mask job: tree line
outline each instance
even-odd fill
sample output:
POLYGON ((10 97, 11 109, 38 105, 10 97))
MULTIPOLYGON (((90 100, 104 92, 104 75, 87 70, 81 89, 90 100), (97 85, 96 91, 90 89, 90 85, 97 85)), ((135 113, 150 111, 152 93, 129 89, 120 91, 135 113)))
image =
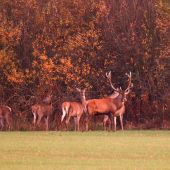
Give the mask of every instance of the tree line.
MULTIPOLYGON (((32 118, 30 107, 35 103, 40 102, 49 91, 53 92, 54 98, 55 112, 60 114, 61 110, 61 102, 68 100, 72 101, 80 99, 75 90, 76 87, 87 88, 87 98, 98 98, 110 94, 111 90, 106 80, 105 73, 111 71, 115 86, 125 88, 126 86, 125 79, 126 81, 125 73, 131 71, 132 73, 134 87, 127 104, 126 124, 128 128, 136 127, 147 128, 158 127, 170 127, 170 117, 169 113, 170 107, 169 87, 170 81, 170 64, 169 60, 170 52, 170 24, 170 5, 168 1, 164 0, 87 0, 57 0, 1 0, 0 5, 0 96, 1 104, 9 104, 20 118, 25 120, 23 127, 28 128, 32 118)), ((19 125, 20 119, 15 129, 23 129, 19 125)))

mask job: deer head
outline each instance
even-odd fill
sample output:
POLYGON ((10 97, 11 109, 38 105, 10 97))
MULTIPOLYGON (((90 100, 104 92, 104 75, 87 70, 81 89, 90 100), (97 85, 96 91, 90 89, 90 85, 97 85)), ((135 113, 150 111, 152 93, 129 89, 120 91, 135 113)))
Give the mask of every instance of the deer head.
POLYGON ((85 97, 86 88, 82 89, 78 88, 75 89, 81 94, 79 95, 85 97))
POLYGON ((87 111, 86 108, 86 95, 85 97, 86 88, 82 89, 78 88, 75 89, 80 93, 81 100, 84 107, 85 113, 87 111))
POLYGON ((47 94, 47 96, 43 99, 43 103, 48 104, 50 104, 52 101, 52 97, 53 97, 51 92, 47 94))
POLYGON ((115 88, 111 80, 111 71, 107 73, 106 72, 106 76, 109 81, 111 86, 114 91, 114 93, 116 93, 120 95, 122 95, 122 101, 127 101, 127 98, 126 98, 129 93, 130 93, 131 89, 133 86, 132 80, 132 76, 131 71, 128 75, 128 73, 124 74, 128 77, 128 86, 124 91, 121 87, 119 88, 115 88))

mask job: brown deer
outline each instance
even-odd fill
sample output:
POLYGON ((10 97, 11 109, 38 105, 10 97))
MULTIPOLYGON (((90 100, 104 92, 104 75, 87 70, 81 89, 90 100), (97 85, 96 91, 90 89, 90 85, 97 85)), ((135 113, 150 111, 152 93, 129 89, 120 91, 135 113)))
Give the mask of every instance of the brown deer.
POLYGON ((39 126, 42 119, 43 118, 45 117, 46 129, 47 131, 49 128, 49 119, 50 117, 53 113, 53 108, 51 100, 52 100, 52 95, 50 94, 41 102, 43 103, 37 104, 36 104, 31 107, 33 116, 34 116, 33 121, 34 127, 37 124, 39 126))
POLYGON ((6 126, 7 125, 9 130, 11 130, 12 122, 12 110, 9 106, 3 105, 1 105, 0 108, 0 121, 1 131, 4 127, 6 122, 6 126))
POLYGON ((81 90, 77 88, 77 92, 78 91, 80 92, 81 100, 82 103, 78 102, 63 102, 62 105, 62 111, 61 124, 66 116, 67 116, 66 121, 66 125, 68 130, 68 125, 71 117, 74 117, 75 125, 75 131, 78 130, 79 132, 80 128, 80 120, 85 110, 84 104, 83 104, 85 100, 85 89, 81 90))
MULTIPOLYGON (((115 88, 112 83, 111 80, 111 72, 110 72, 105 74, 108 79, 114 92, 113 94, 107 97, 99 99, 92 99, 85 101, 86 108, 88 113, 86 124, 86 130, 88 130, 88 118, 89 116, 93 116, 97 114, 106 114, 111 113, 111 120, 113 116, 114 118, 114 129, 116 132, 116 119, 119 115, 120 118, 121 128, 123 131, 123 115, 125 111, 125 101, 127 100, 126 98, 130 91, 130 90, 133 86, 132 82, 131 81, 131 71, 128 75, 126 72, 126 74, 128 77, 128 86, 125 91, 120 88, 115 88)), ((105 121, 107 120, 105 116, 105 121)))

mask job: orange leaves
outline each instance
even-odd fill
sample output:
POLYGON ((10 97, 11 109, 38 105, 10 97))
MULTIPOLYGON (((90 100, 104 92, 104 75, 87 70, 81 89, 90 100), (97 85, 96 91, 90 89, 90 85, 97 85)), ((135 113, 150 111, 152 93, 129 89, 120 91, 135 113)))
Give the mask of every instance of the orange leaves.
POLYGON ((90 47, 94 47, 99 49, 101 48, 99 39, 100 33, 96 30, 92 28, 92 29, 87 30, 87 31, 82 33, 78 33, 73 37, 69 39, 68 46, 70 50, 73 50, 77 48, 82 48, 90 46, 90 47))
POLYGON ((39 57, 42 61, 46 61, 47 60, 47 56, 46 55, 42 55, 39 57))
POLYGON ((49 61, 44 63, 43 66, 44 70, 46 70, 48 72, 52 72, 54 68, 54 64, 53 64, 52 60, 49 59, 49 61))
POLYGON ((74 50, 76 48, 80 47, 84 47, 87 42, 83 34, 78 33, 76 36, 70 39, 69 38, 68 46, 70 50, 74 50))
POLYGON ((14 46, 18 45, 19 42, 21 38, 21 31, 19 26, 18 26, 14 28, 9 24, 10 25, 6 24, 3 24, 0 28, 0 37, 2 37, 0 41, 2 43, 6 45, 7 46, 12 45, 10 46, 14 46))
POLYGON ((54 77, 55 67, 54 63, 50 57, 49 59, 46 55, 42 55, 38 58, 37 56, 36 60, 33 61, 33 64, 32 64, 34 73, 36 73, 36 76, 39 76, 37 77, 41 80, 39 81, 44 81, 46 83, 53 81, 54 77))
POLYGON ((6 72, 7 74, 6 75, 9 82, 16 84, 20 84, 24 83, 24 76, 23 72, 20 72, 15 69, 17 68, 14 68, 12 69, 10 74, 6 72))
POLYGON ((106 7, 106 2, 104 1, 100 1, 98 6, 99 10, 100 11, 102 15, 107 15, 109 11, 108 10, 107 5, 106 7))
POLYGON ((70 58, 66 59, 67 58, 61 58, 60 61, 62 64, 63 65, 65 65, 63 66, 68 68, 68 69, 73 67, 72 63, 70 58))
MULTIPOLYGON (((12 84, 22 84, 24 81, 24 75, 22 71, 18 69, 19 65, 18 62, 15 57, 15 55, 11 52, 6 52, 5 50, 1 50, 0 53, 0 68, 3 72, 3 73, 6 77, 8 81, 12 84)), ((3 78, 2 76, 1 78, 3 78)))

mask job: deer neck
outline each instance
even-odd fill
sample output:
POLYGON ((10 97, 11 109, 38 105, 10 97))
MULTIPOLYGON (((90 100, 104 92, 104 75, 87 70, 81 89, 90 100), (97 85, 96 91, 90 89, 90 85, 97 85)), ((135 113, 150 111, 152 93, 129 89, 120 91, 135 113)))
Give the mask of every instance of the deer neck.
POLYGON ((112 100, 115 105, 116 103, 117 108, 120 108, 124 105, 123 96, 121 93, 115 93, 110 96, 110 97, 112 100))
POLYGON ((114 99, 117 98, 120 94, 119 93, 115 92, 108 97, 114 99))
POLYGON ((108 97, 110 98, 117 101, 118 102, 122 102, 123 101, 123 97, 121 93, 115 92, 117 93, 114 93, 108 97))
POLYGON ((81 96, 81 102, 83 106, 85 113, 87 110, 87 106, 86 108, 87 103, 85 95, 81 96))

